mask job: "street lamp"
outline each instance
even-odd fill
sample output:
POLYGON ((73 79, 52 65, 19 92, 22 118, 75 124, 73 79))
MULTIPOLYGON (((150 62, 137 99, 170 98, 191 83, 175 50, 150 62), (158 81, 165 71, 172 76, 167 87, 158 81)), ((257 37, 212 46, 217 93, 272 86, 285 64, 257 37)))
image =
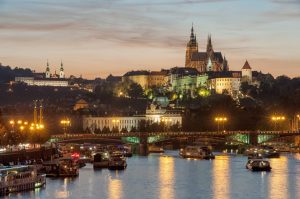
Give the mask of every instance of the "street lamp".
POLYGON ((273 116, 272 115, 271 119, 274 123, 274 130, 278 129, 277 128, 277 123, 285 120, 286 119, 285 116, 277 116, 279 115, 275 116, 277 115, 273 116))
POLYGON ((219 126, 221 122, 224 130, 224 123, 227 122, 228 118, 227 120, 227 117, 215 117, 215 122, 217 122, 217 128, 219 133, 219 126))
MULTIPOLYGON (((67 130, 67 127, 69 127, 71 123, 72 122, 68 119, 63 119, 65 120, 61 120, 60 123, 62 124, 65 137, 67 135, 67 131, 66 133, 67 130)), ((41 127, 42 128, 44 128, 43 124, 41 127)))

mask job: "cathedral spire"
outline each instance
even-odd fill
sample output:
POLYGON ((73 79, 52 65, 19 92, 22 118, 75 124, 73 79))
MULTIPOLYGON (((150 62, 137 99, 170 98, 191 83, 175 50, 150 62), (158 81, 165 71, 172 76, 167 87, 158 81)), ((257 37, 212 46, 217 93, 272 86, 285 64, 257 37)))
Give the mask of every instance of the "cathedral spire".
POLYGON ((61 59, 61 65, 60 70, 63 70, 63 63, 61 59))
POLYGON ((192 25, 191 31, 190 40, 196 39, 195 38, 194 31, 193 24, 192 25))
POLYGON ((213 47, 211 38, 211 34, 208 35, 207 48, 207 52, 213 51, 213 47))

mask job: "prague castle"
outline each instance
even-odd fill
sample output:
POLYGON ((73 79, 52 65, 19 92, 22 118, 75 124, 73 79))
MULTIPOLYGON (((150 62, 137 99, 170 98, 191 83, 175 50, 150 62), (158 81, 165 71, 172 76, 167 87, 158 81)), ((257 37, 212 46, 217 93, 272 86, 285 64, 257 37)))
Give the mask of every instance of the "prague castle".
POLYGON ((216 71, 227 71, 229 70, 227 61, 225 57, 223 57, 221 52, 215 52, 213 48, 211 37, 211 35, 208 36, 206 51, 204 52, 199 52, 198 44, 194 30, 193 26, 192 25, 190 39, 188 43, 187 42, 185 61, 185 67, 194 68, 196 68, 199 72, 216 71))

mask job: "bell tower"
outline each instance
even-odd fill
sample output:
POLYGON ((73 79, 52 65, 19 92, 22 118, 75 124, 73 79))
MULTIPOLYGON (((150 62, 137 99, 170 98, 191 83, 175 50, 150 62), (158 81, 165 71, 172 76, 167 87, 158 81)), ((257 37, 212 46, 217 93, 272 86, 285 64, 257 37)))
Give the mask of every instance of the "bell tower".
POLYGON ((60 69, 59 78, 65 78, 64 70, 62 61, 61 60, 61 65, 60 69))
POLYGON ((190 39, 188 43, 187 42, 186 52, 185 63, 185 67, 189 67, 191 66, 191 62, 192 54, 196 52, 198 52, 198 44, 196 39, 196 35, 194 33, 193 24, 191 30, 190 39))
POLYGON ((51 76, 49 64, 48 59, 47 61, 47 65, 45 74, 45 78, 50 78, 51 76))

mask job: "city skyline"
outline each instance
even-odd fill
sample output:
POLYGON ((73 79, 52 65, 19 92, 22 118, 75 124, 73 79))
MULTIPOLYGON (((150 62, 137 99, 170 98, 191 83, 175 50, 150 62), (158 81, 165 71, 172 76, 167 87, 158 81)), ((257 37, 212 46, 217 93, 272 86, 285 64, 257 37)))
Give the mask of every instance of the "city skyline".
POLYGON ((278 76, 283 74, 293 77, 300 76, 300 60, 297 56, 300 48, 296 41, 300 33, 300 29, 297 23, 300 17, 300 2, 296 0, 278 1, 274 0, 258 1, 214 0, 186 1, 182 0, 174 1, 137 1, 133 0, 119 1, 87 1, 83 2, 66 0, 62 1, 41 1, 37 0, 15 1, 0 0, 0 41, 2 45, 0 52, 0 61, 5 65, 24 67, 29 67, 37 71, 45 71, 48 58, 52 72, 59 67, 62 58, 67 75, 82 75, 87 78, 104 77, 110 74, 121 75, 132 70, 157 70, 179 66, 184 66, 186 44, 189 39, 190 29, 193 22, 200 50, 206 50, 207 34, 211 34, 215 51, 222 51, 228 60, 230 70, 240 70, 247 58, 253 69, 278 76))

